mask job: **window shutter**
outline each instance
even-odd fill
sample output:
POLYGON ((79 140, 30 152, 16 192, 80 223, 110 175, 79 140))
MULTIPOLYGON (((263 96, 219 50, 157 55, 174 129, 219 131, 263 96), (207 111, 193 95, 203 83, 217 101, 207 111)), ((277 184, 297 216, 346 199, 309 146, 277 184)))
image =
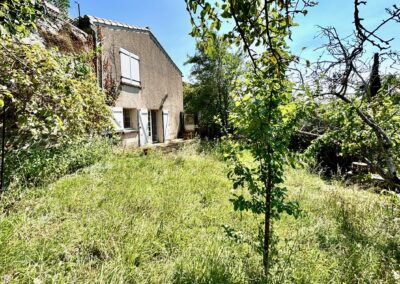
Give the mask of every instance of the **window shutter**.
POLYGON ((139 136, 140 146, 142 146, 151 143, 150 136, 149 138, 148 131, 148 127, 149 119, 148 110, 146 109, 140 109, 139 112, 139 136))
POLYGON ((130 57, 126 54, 121 52, 121 75, 122 77, 127 79, 131 79, 131 74, 130 57))
POLYGON ((167 110, 163 110, 162 112, 163 118, 163 128, 164 142, 165 142, 170 139, 169 128, 169 112, 167 110))
POLYGON ((112 107, 113 120, 112 118, 112 120, 116 130, 119 131, 123 130, 123 108, 121 107, 112 107))
POLYGON ((140 59, 131 57, 130 64, 131 62, 131 79, 137 82, 140 82, 139 65, 139 60, 140 59))
POLYGON ((140 86, 140 80, 139 61, 139 57, 136 55, 122 48, 120 48, 121 64, 121 71, 122 83, 132 84, 133 85, 140 86))

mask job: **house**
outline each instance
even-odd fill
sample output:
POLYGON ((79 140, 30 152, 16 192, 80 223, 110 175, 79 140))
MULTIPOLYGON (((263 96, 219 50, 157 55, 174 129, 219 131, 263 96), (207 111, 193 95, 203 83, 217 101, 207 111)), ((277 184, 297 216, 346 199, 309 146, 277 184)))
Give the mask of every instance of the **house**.
POLYGON ((92 35, 94 48, 100 47, 100 54, 96 60, 96 72, 101 85, 114 100, 112 109, 113 113, 113 121, 118 132, 122 135, 123 143, 130 146, 139 146, 166 141, 177 138, 183 121, 183 92, 182 73, 161 45, 149 28, 134 26, 92 16, 85 16, 79 19, 78 26, 88 33, 92 35))

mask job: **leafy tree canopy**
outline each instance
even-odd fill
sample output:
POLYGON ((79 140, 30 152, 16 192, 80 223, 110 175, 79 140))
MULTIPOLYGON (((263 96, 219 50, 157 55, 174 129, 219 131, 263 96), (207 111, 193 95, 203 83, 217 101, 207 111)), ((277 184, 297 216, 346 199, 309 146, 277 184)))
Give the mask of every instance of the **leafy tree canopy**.
POLYGON ((229 128, 228 121, 228 113, 232 106, 232 101, 230 97, 230 92, 233 88, 234 82, 241 73, 243 69, 243 60, 240 53, 231 51, 228 44, 217 37, 212 42, 214 46, 211 53, 207 52, 204 42, 201 41, 197 43, 197 47, 196 54, 188 58, 187 64, 193 64, 191 75, 193 83, 186 86, 184 96, 185 110, 190 113, 195 113, 200 114, 199 123, 201 127, 206 133, 209 136, 219 135, 224 132, 229 128))

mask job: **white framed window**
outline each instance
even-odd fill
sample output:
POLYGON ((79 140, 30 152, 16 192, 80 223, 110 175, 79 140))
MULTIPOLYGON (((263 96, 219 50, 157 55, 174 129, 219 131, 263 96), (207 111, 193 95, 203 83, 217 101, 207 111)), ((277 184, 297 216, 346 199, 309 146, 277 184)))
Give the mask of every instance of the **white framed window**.
POLYGON ((136 55, 122 48, 120 48, 121 68, 121 79, 122 83, 123 83, 136 86, 140 86, 140 82, 139 61, 139 57, 136 55))

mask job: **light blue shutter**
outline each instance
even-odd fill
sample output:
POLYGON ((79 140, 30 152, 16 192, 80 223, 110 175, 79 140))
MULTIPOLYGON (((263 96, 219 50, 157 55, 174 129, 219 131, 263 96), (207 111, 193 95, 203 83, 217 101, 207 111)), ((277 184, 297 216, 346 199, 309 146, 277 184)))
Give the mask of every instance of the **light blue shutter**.
POLYGON ((121 72, 122 82, 125 83, 137 86, 140 86, 140 78, 139 61, 139 57, 136 55, 122 48, 120 48, 121 66, 121 72))

